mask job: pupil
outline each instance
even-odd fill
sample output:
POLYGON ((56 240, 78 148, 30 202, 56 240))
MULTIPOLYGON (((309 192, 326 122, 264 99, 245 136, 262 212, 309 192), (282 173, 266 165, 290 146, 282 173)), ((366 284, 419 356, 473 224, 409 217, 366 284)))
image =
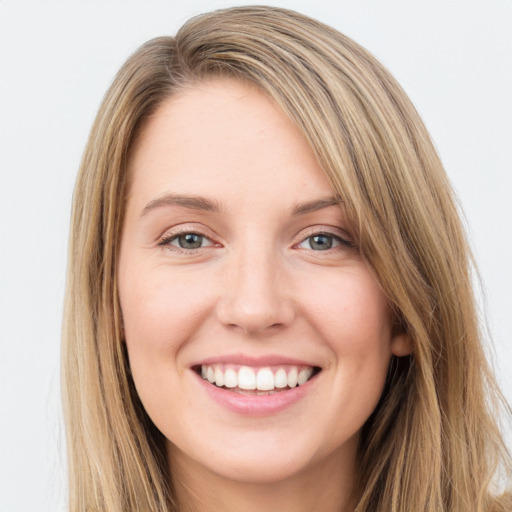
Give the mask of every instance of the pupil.
POLYGON ((332 246, 332 237, 327 235, 317 235, 310 237, 309 243, 311 248, 317 250, 329 250, 332 246))
POLYGON ((195 249, 201 247, 202 243, 202 236, 194 233, 190 233, 179 236, 178 241, 181 248, 191 249, 195 249))

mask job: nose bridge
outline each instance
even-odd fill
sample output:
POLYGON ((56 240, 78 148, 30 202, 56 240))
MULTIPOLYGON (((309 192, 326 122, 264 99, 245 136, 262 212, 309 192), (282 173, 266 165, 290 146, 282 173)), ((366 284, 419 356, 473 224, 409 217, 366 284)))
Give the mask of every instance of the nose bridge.
POLYGON ((226 265, 225 288, 221 294, 222 298, 219 302, 219 320, 226 325, 237 326, 247 332, 260 333, 271 327, 284 326, 290 322, 294 315, 293 306, 282 287, 282 268, 281 255, 268 240, 260 241, 255 240, 251 243, 245 243, 235 250, 226 265))

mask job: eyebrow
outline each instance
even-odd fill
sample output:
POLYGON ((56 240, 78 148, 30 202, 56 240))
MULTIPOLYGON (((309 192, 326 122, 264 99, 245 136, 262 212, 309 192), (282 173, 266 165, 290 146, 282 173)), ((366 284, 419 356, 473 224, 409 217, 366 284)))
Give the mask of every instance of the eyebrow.
MULTIPOLYGON (((172 206, 177 206, 194 210, 198 210, 208 212, 216 212, 220 211, 220 207, 216 202, 201 196, 189 195, 168 194, 148 202, 141 213, 141 217, 146 215, 157 208, 172 206)), ((292 211, 293 216, 308 214, 331 206, 341 206, 343 201, 334 197, 328 197, 306 202, 300 203, 295 206, 292 211)))
POLYGON ((317 211, 331 206, 339 206, 343 205, 343 201, 341 199, 333 197, 328 197, 320 199, 302 203, 300 203, 294 207, 292 214, 295 216, 298 215, 302 215, 317 211))
POLYGON ((199 210, 209 212, 218 212, 220 209, 217 203, 211 200, 201 196, 189 195, 168 194, 153 200, 146 204, 140 215, 145 216, 150 212, 158 208, 172 206, 177 206, 195 210, 199 210))

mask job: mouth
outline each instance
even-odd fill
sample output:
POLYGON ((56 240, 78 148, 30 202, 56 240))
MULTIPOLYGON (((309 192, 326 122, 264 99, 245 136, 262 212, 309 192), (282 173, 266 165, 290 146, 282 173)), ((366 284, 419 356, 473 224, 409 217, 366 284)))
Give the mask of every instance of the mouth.
POLYGON ((244 395, 259 396, 266 396, 290 390, 303 385, 320 373, 321 368, 316 366, 292 365, 284 365, 256 367, 221 363, 196 365, 192 368, 201 378, 216 387, 244 395))

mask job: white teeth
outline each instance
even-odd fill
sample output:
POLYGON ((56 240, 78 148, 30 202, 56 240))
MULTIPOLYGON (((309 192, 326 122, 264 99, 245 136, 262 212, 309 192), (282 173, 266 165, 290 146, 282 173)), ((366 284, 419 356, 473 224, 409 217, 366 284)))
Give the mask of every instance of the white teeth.
POLYGON ((217 364, 213 365, 202 365, 200 371, 202 378, 219 387, 231 388, 238 388, 242 390, 261 392, 256 394, 266 394, 276 389, 292 388, 305 384, 311 377, 313 373, 313 367, 295 366, 288 365, 276 368, 265 367, 257 369, 246 366, 237 367, 234 365, 226 365, 217 364))
POLYGON ((276 373, 274 377, 275 381, 275 387, 278 388, 283 388, 287 387, 288 383, 287 375, 285 370, 283 368, 279 368, 276 373))
POLYGON ((220 387, 224 386, 224 375, 221 369, 217 366, 215 369, 215 382, 216 386, 220 387))
POLYGON ((299 373, 298 376, 298 386, 302 385, 308 381, 312 374, 313 370, 312 368, 302 368, 299 373))
POLYGON ((233 388, 237 387, 238 383, 238 378, 236 372, 232 369, 227 369, 224 375, 224 385, 228 388, 233 388))
POLYGON ((289 387, 292 388, 296 386, 297 386, 298 380, 298 372, 297 368, 293 367, 292 367, 287 376, 287 382, 289 387))
POLYGON ((239 369, 238 376, 238 388, 246 390, 252 390, 256 389, 256 377, 254 371, 248 367, 243 366, 239 369))
POLYGON ((258 371, 256 379, 256 389, 264 391, 273 390, 275 386, 274 383, 274 375, 270 368, 263 368, 258 371))

